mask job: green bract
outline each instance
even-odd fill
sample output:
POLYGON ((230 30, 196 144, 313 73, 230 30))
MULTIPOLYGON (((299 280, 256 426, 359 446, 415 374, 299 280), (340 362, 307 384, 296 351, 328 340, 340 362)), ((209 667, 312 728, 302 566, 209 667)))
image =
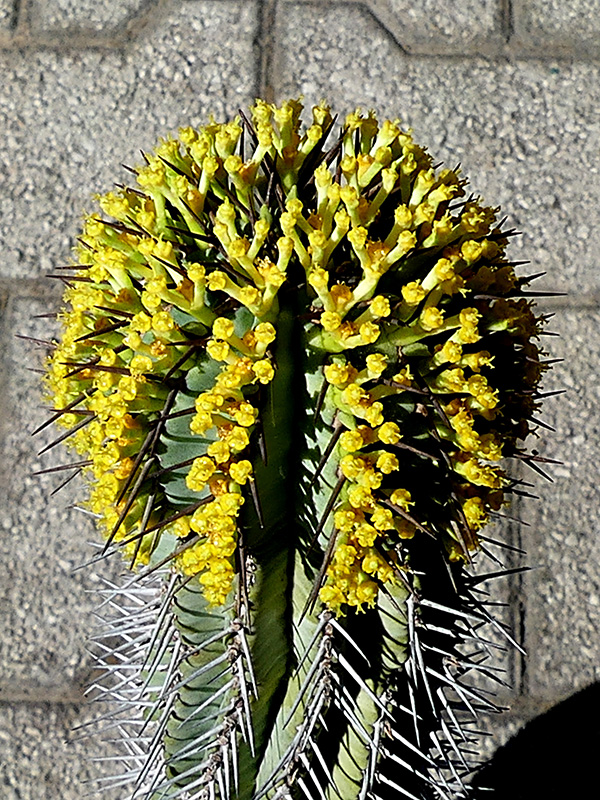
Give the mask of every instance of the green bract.
POLYGON ((127 767, 119 781, 133 798, 366 798, 464 796, 468 734, 461 713, 487 703, 461 678, 481 657, 483 623, 495 624, 473 590, 472 561, 485 538, 480 530, 518 488, 500 459, 532 460, 520 443, 532 429, 543 365, 536 343, 542 323, 504 250, 509 236, 492 209, 467 196, 458 170, 436 170, 428 153, 395 123, 357 112, 348 116, 338 136, 327 104, 312 108, 312 125, 303 128, 297 100, 275 107, 258 100, 249 119, 180 130, 179 139, 164 140, 136 173, 137 185, 98 198, 102 213, 87 218, 74 265, 68 268, 62 336, 48 362, 46 387, 90 486, 88 504, 107 538, 105 552, 121 550, 135 571, 119 597, 137 597, 131 611, 120 613, 106 635, 124 637, 119 653, 127 681, 112 694, 127 703, 127 767))

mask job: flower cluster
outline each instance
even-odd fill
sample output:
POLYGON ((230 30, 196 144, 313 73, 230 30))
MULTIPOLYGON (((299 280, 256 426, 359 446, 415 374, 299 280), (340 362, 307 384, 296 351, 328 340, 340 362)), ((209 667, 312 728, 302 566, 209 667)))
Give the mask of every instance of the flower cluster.
POLYGON ((392 120, 379 124, 374 114, 350 113, 335 144, 324 149, 334 121, 325 102, 312 109, 312 124, 302 129, 300 102, 290 100, 278 108, 257 100, 249 120, 181 129, 178 139, 165 139, 137 172, 137 188, 122 188, 98 198, 102 213, 87 217, 74 265, 64 268, 66 309, 61 313, 62 335, 49 360, 46 385, 60 423, 66 427, 91 483, 89 506, 111 541, 119 542, 133 563, 148 563, 162 535, 171 533, 178 547, 174 564, 187 575, 198 575, 211 604, 224 604, 236 575, 236 549, 245 498, 254 478, 261 418, 271 412, 269 386, 277 377, 278 315, 288 293, 296 291, 306 305, 294 324, 309 353, 315 354, 326 385, 322 406, 342 431, 332 453, 341 487, 323 531, 335 539, 319 598, 331 609, 374 604, 381 585, 398 579, 414 536, 437 536, 450 561, 466 560, 479 544, 478 532, 515 486, 499 464, 528 433, 543 365, 535 340, 542 326, 522 288, 527 284, 504 255, 508 237, 496 220, 497 211, 466 195, 458 170, 435 170, 431 156, 392 120), (171 416, 188 415, 194 458, 163 467, 160 453, 171 416), (203 381, 191 408, 172 410, 192 371, 199 370, 203 381), (183 475, 191 510, 171 501, 164 475, 183 475))

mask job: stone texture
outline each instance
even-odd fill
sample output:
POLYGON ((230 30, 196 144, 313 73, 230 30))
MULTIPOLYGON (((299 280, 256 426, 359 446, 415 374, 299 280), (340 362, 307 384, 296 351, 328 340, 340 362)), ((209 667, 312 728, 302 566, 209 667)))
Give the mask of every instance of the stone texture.
POLYGON ((369 6, 374 14, 386 25, 398 43, 410 53, 422 53, 426 54, 444 52, 462 55, 479 51, 499 42, 501 38, 500 7, 497 0, 467 0, 458 4, 452 0, 427 0, 417 3, 407 0, 371 0, 369 6))
POLYGON ((561 50, 575 50, 580 54, 582 50, 593 49, 597 52, 600 47, 600 16, 598 12, 598 4, 593 0, 575 0, 565 3, 560 0, 526 0, 525 2, 515 3, 513 10, 515 32, 518 43, 527 49, 545 47, 551 45, 561 50))
POLYGON ((49 494, 71 473, 32 476, 32 472, 77 459, 60 447, 39 459, 35 453, 59 435, 60 430, 49 428, 34 439, 29 434, 49 416, 42 403, 39 375, 27 370, 41 366, 41 353, 34 353, 35 347, 14 334, 48 339, 55 332, 49 319, 31 319, 32 315, 48 312, 50 299, 47 292, 28 293, 9 299, 2 316, 0 339, 0 378, 2 385, 0 397, 0 481, 3 498, 0 520, 0 557, 3 567, 0 577, 0 614, 3 622, 0 637, 0 700, 10 700, 14 692, 22 699, 40 697, 45 687, 56 700, 63 692, 72 699, 90 669, 90 659, 84 646, 96 623, 91 613, 99 601, 90 591, 100 587, 100 576, 116 576, 120 564, 104 562, 95 567, 73 573, 73 569, 91 558, 94 552, 86 543, 97 538, 89 519, 69 506, 85 495, 84 487, 75 480, 52 499, 49 494))
POLYGON ((50 31, 63 30, 110 31, 129 21, 147 8, 155 4, 155 0, 35 0, 29 11, 31 24, 35 31, 50 31))
MULTIPOLYGON (((401 48, 410 53, 452 53, 463 55, 497 46, 502 38, 500 4, 497 0, 466 0, 458 4, 452 0, 426 0, 416 3, 411 0, 346 0, 346 2, 364 6, 387 28, 401 48)), ((321 0, 318 4, 310 0, 312 7, 339 6, 339 0, 321 0)))
POLYGON ((358 5, 345 5, 343 17, 334 6, 309 7, 299 3, 280 14, 276 94, 279 99, 303 93, 307 105, 326 96, 341 114, 358 105, 379 110, 381 115, 400 116, 405 125, 414 127, 415 137, 449 166, 461 162, 464 174, 471 178, 473 191, 509 215, 509 223, 525 233, 510 245, 515 259, 531 259, 534 272, 546 270, 545 287, 580 294, 599 290, 599 260, 592 233, 600 224, 600 121, 597 111, 600 100, 599 70, 597 63, 554 64, 540 61, 490 62, 483 59, 458 60, 406 58, 376 20, 358 5))
POLYGON ((546 389, 567 389, 567 394, 547 401, 542 419, 556 428, 556 433, 544 432, 539 447, 540 455, 563 461, 562 465, 547 468, 555 481, 551 484, 535 478, 536 492, 541 498, 541 502, 527 501, 527 518, 531 523, 526 544, 529 554, 529 562, 537 569, 525 578, 525 593, 528 600, 525 623, 528 658, 527 665, 528 691, 534 697, 565 697, 574 691, 600 679, 600 571, 600 524, 598 520, 598 463, 600 456, 600 421, 598 415, 600 388, 596 377, 600 356, 600 311, 562 311, 551 321, 551 328, 561 334, 561 338, 548 341, 553 357, 565 358, 564 363, 556 366, 543 384, 546 389))
MULTIPOLYGON (((2 704, 0 710, 0 794, 4 800, 78 800, 85 796, 98 796, 86 782, 96 779, 101 775, 100 768, 91 762, 89 755, 90 741, 71 741, 71 728, 86 721, 90 711, 84 706, 43 704, 36 706, 24 704, 14 707, 2 704)), ((100 795, 107 800, 119 800, 114 792, 100 795)), ((96 752, 108 752, 100 748, 96 752)))
POLYGON ((15 11, 15 5, 14 0, 0 0, 0 33, 6 31, 10 30, 14 23, 15 11))
POLYGON ((3 144, 0 160, 0 179, 4 188, 0 199, 0 245, 3 253, 0 275, 17 277, 43 274, 69 257, 70 244, 78 229, 83 208, 92 209, 90 196, 130 177, 119 165, 140 162, 139 149, 150 149, 161 136, 183 124, 200 124, 213 111, 218 118, 233 115, 239 106, 250 102, 253 83, 254 2, 188 2, 176 7, 151 36, 133 43, 125 52, 107 51, 64 52, 52 50, 0 52, 0 134, 3 144))

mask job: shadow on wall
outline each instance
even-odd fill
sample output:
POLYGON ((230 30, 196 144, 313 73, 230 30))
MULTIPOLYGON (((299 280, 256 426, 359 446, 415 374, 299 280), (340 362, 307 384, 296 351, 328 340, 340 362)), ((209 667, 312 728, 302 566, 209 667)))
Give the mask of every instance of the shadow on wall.
POLYGON ((472 784, 476 789, 473 796, 480 800, 567 800, 598 796, 598 760, 600 756, 600 684, 596 683, 582 690, 533 720, 503 747, 499 749, 494 757, 478 774, 472 784))

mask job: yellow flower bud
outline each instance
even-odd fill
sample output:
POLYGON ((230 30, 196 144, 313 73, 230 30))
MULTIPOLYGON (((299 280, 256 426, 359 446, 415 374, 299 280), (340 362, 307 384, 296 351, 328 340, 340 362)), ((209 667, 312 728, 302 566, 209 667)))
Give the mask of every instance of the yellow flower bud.
POLYGON ((233 481, 241 485, 243 485, 251 478, 253 470, 250 461, 246 460, 242 460, 240 461, 231 463, 229 467, 229 474, 233 481))
POLYGON ((272 364, 267 358, 254 363, 252 368, 255 375, 262 384, 268 384, 273 378, 275 373, 272 364))
POLYGON ((373 354, 369 354, 366 359, 366 365, 370 377, 378 378, 385 371, 388 361, 387 357, 382 354, 377 353, 373 354))
POLYGON ((426 292, 418 281, 412 281, 402 287, 401 292, 403 298, 408 305, 416 305, 422 301, 426 297, 426 292))
POLYGON ((442 327, 444 320, 444 314, 439 308, 433 307, 429 307, 424 309, 420 317, 420 324, 425 331, 432 331, 442 327))
POLYGON ((276 337, 276 331, 274 327, 271 323, 259 323, 254 329, 254 333, 257 341, 264 345, 267 345, 274 341, 276 337))
POLYGON ((223 317, 219 317, 213 322, 212 331, 215 338, 225 340, 233 336, 235 328, 232 321, 223 317))
POLYGON ((339 328, 342 322, 341 316, 336 312, 325 312, 321 314, 320 321, 325 331, 332 332, 339 328))
POLYGON ((357 430, 352 430, 350 431, 346 431, 341 434, 339 441, 340 447, 347 452, 355 452, 364 446, 364 441, 361 433, 357 430))
POLYGON ((207 344, 206 349, 211 358, 217 361, 226 361, 230 352, 230 346, 226 341, 212 339, 207 344))
POLYGON ((175 329, 175 323, 169 312, 161 311, 152 316, 152 329, 159 333, 166 333, 175 329))
POLYGON ((391 314, 391 309, 390 304, 388 299, 380 295, 378 295, 371 300, 370 305, 370 309, 373 315, 377 317, 387 317, 391 314))
POLYGON ((228 281, 228 276, 223 271, 217 270, 209 274, 207 281, 207 285, 210 291, 218 291, 223 290, 226 288, 228 281))
POLYGON ((409 491, 403 488, 400 488, 393 491, 390 497, 390 501, 395 505, 407 512, 410 510, 410 506, 414 505, 409 491))
POLYGON ((387 475, 388 474, 399 469, 399 463, 397 457, 390 453, 385 452, 379 456, 376 462, 376 467, 383 473, 387 475))
POLYGON ((365 344, 371 344, 376 342, 379 337, 380 331, 379 327, 375 324, 371 322, 365 322, 360 326, 359 331, 361 339, 365 344))

